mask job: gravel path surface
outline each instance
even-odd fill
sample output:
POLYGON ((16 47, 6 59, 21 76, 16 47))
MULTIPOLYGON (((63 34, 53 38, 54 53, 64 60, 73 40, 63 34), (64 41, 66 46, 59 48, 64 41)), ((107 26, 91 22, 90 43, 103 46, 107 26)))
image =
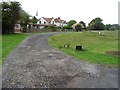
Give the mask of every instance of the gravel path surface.
POLYGON ((77 60, 72 57, 54 49, 48 44, 48 38, 57 33, 51 33, 47 34, 33 34, 22 42, 21 44, 16 47, 5 62, 4 66, 3 67, 2 80, 2 84, 3 88, 117 88, 118 86, 118 69, 116 68, 109 68, 103 67, 99 65, 86 63, 79 60, 77 60))

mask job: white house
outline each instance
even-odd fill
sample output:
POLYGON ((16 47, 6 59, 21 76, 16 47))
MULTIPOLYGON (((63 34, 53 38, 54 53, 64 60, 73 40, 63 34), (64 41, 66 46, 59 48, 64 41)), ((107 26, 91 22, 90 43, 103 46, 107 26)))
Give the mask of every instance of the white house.
POLYGON ((56 26, 61 26, 59 27, 63 26, 66 26, 67 25, 66 21, 65 21, 61 19, 60 18, 59 16, 58 18, 54 19, 55 21, 56 26))
POLYGON ((67 25, 66 21, 65 21, 61 19, 59 18, 61 17, 59 17, 55 19, 52 17, 53 18, 48 18, 42 17, 38 20, 37 24, 43 26, 41 25, 46 26, 58 26, 62 27, 67 25))
POLYGON ((55 23, 53 18, 47 18, 43 17, 39 19, 37 23, 38 24, 54 24, 55 23))

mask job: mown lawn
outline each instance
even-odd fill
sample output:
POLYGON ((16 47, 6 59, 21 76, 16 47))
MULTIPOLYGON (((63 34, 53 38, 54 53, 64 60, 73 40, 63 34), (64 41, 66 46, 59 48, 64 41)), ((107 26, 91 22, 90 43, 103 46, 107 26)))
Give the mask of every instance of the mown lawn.
POLYGON ((98 32, 76 32, 70 33, 60 34, 53 36, 49 39, 49 43, 54 47, 59 49, 63 51, 68 54, 73 56, 80 60, 82 60, 92 63, 100 64, 110 66, 117 66, 118 64, 118 56, 110 55, 105 52, 110 51, 118 51, 118 32, 116 31, 106 31, 105 30, 104 35, 99 35, 98 32), (75 48, 76 45, 82 45, 83 49, 83 51, 76 51, 75 48), (64 48, 63 46, 66 44, 70 44, 70 48, 64 48), (60 49, 60 47, 63 47, 63 48, 60 49))
MULTIPOLYGON (((22 41, 27 37, 29 36, 26 34, 10 34, 8 35, 2 35, 2 40, 0 42, 2 42, 2 60, 0 60, 0 64, 2 64, 3 61, 4 63, 4 61, 13 49, 22 41)), ((0 54, 1 54, 1 53, 0 52, 0 54)))

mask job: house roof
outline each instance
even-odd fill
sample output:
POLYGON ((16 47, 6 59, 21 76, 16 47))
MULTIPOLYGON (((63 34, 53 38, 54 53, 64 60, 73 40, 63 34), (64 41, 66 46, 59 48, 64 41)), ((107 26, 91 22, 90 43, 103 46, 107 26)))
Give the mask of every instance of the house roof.
POLYGON ((55 19, 53 17, 51 18, 47 18, 43 17, 41 18, 45 19, 49 24, 53 18, 56 23, 58 22, 59 23, 63 23, 61 22, 65 23, 67 22, 61 19, 59 18, 61 17, 59 17, 55 19))
POLYGON ((49 24, 53 18, 48 18, 43 17, 49 24))
POLYGON ((58 17, 59 18, 54 19, 56 23, 57 22, 61 23, 64 22, 64 23, 67 22, 63 20, 58 17))

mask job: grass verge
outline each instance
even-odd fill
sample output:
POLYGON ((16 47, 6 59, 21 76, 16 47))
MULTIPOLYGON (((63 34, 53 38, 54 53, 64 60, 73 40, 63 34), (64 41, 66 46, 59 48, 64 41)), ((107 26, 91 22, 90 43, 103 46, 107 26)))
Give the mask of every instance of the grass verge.
POLYGON ((108 51, 118 51, 118 32, 116 31, 106 31, 105 30, 104 35, 99 35, 99 33, 97 32, 81 32, 83 33, 78 32, 68 33, 56 35, 52 36, 49 40, 49 42, 53 47, 57 48, 70 55, 71 55, 80 60, 82 60, 92 63, 100 64, 110 66, 116 66, 114 67, 118 66, 118 56, 114 56, 113 54, 113 56, 106 53, 108 51), (76 45, 82 45, 84 50, 85 51, 76 51, 75 48, 76 45), (66 44, 70 44, 70 48, 64 48, 63 46, 66 44), (61 46, 62 48, 60 49, 61 46))
POLYGON ((4 61, 13 49, 22 41, 27 37, 30 35, 24 34, 10 34, 8 35, 2 35, 2 42, 1 40, 2 44, 2 60, 0 60, 0 64, 4 63, 4 61))

